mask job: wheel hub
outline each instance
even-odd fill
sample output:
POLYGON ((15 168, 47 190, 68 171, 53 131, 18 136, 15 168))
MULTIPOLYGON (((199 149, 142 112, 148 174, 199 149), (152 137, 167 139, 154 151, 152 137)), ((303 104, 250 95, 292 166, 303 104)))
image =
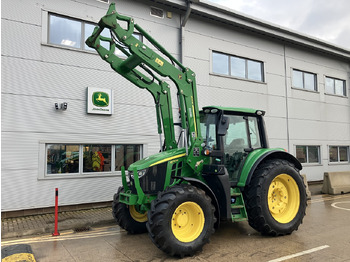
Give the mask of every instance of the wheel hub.
POLYGON ((280 174, 273 179, 269 187, 268 196, 268 204, 269 210, 273 218, 277 221, 281 223, 288 223, 293 220, 297 213, 299 209, 300 201, 300 196, 299 189, 294 179, 290 175, 284 174, 280 174))
POLYGON ((200 235, 203 230, 205 220, 203 211, 201 207, 197 203, 193 202, 185 202, 178 206, 173 214, 171 223, 172 231, 174 235, 179 241, 184 242, 190 242, 196 239, 200 235))

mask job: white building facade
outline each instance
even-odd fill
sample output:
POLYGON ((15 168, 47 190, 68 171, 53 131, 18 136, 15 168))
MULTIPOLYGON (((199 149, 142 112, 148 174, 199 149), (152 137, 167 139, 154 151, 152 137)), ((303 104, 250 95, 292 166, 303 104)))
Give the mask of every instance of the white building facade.
MULTIPOLYGON (((137 88, 117 74, 92 50, 83 44, 95 25, 107 11, 108 5, 105 1, 89 0, 26 0, 4 0, 2 4, 2 164, 1 178, 2 212, 49 207, 54 205, 54 189, 59 188, 60 206, 110 201, 121 183, 120 168, 160 150, 153 99, 146 91, 137 88)), ((304 166, 302 172, 311 181, 323 180, 323 172, 349 170, 350 118, 349 82, 350 78, 350 50, 333 45, 235 12, 205 1, 188 2, 184 0, 140 1, 116 0, 117 12, 131 17, 174 56, 196 73, 199 107, 211 105, 254 108, 267 111, 265 119, 271 147, 283 147, 300 160, 304 166)), ((173 101, 175 116, 177 102, 173 101)))

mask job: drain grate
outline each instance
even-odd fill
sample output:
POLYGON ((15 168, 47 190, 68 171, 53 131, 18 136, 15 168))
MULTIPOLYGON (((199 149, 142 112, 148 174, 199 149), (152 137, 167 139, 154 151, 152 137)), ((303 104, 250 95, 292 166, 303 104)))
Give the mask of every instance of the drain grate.
POLYGON ((74 232, 78 232, 76 233, 81 232, 90 231, 90 227, 78 227, 80 228, 76 228, 75 227, 74 232))

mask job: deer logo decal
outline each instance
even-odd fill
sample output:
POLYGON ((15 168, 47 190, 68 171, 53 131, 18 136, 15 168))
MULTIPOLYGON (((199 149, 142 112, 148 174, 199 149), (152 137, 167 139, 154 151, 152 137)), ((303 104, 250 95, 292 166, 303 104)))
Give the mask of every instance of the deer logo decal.
POLYGON ((107 93, 103 92, 94 92, 92 96, 92 101, 95 106, 100 107, 105 107, 109 105, 109 95, 107 93))

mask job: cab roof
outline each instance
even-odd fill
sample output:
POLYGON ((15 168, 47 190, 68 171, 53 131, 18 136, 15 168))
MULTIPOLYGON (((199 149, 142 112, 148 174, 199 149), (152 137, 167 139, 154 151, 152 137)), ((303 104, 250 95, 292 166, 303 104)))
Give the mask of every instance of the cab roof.
POLYGON ((203 107, 203 110, 208 109, 217 109, 221 111, 224 111, 225 113, 230 112, 235 113, 243 113, 252 114, 265 115, 265 111, 261 110, 254 109, 250 108, 243 108, 231 107, 213 106, 207 106, 203 107))

